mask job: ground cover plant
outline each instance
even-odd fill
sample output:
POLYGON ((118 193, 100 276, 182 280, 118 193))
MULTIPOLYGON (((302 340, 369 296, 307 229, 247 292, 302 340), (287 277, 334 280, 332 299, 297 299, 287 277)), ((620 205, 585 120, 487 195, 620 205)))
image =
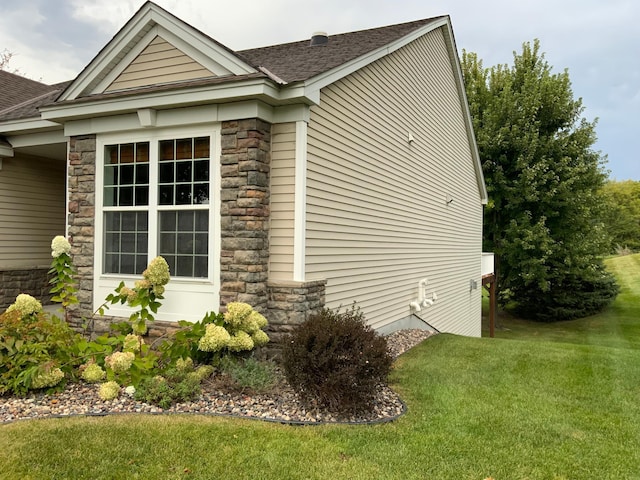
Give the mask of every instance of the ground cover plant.
POLYGON ((577 320, 551 332, 537 329, 551 326, 532 323, 528 332, 524 324, 508 338, 466 338, 439 334, 398 358, 390 377, 393 385, 407 403, 408 413, 395 422, 383 425, 298 427, 247 420, 200 416, 119 416, 23 421, 0 426, 0 479, 83 478, 205 479, 227 477, 238 479, 419 479, 430 478, 460 480, 565 479, 577 480, 638 478, 640 459, 640 345, 638 329, 630 319, 637 319, 640 294, 640 255, 609 260, 606 265, 616 274, 622 288, 620 296, 596 324, 577 320))

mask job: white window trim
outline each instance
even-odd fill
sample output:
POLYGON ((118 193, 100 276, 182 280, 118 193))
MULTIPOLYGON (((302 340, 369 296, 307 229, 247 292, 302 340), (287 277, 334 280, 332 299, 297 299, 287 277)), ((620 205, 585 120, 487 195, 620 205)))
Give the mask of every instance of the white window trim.
MULTIPOLYGON (((182 127, 151 129, 97 135, 96 142, 95 226, 94 255, 93 309, 97 309, 103 304, 106 296, 114 291, 121 281, 130 286, 142 276, 136 275, 103 274, 103 253, 104 219, 103 210, 104 154, 106 145, 150 141, 149 197, 155 199, 147 208, 149 215, 149 261, 157 255, 157 231, 158 143, 162 140, 210 136, 210 189, 209 222, 210 224, 208 278, 172 278, 166 288, 161 308, 155 316, 156 320, 176 321, 180 320, 199 321, 207 311, 219 311, 220 269, 220 200, 221 182, 219 161, 221 152, 220 123, 213 123, 194 127, 182 127)), ((127 307, 117 304, 110 307, 105 313, 110 316, 127 317, 134 311, 127 307)), ((141 208, 131 207, 132 212, 141 208)), ((194 206, 185 206, 187 210, 194 206)))

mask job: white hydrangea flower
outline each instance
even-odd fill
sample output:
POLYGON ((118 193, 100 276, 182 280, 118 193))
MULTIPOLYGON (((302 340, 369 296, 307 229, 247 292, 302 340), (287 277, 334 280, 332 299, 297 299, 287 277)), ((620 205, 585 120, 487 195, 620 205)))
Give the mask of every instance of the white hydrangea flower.
POLYGON ((15 302, 7 308, 6 312, 17 311, 23 316, 25 316, 42 312, 43 308, 40 301, 39 301, 30 295, 26 294, 19 294, 16 298, 15 302))
POLYGON ((51 247, 51 253, 52 257, 56 258, 63 254, 69 254, 71 250, 71 246, 68 240, 63 236, 57 236, 52 240, 51 247))
POLYGON ((198 350, 209 352, 216 352, 227 346, 230 336, 225 328, 214 324, 209 324, 205 327, 206 331, 204 336, 200 338, 198 345, 198 350))

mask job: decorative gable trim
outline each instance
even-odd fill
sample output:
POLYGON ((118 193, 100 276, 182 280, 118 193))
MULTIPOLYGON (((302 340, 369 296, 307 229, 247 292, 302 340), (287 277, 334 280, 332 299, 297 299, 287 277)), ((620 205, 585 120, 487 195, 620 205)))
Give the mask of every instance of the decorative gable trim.
POLYGON ((151 42, 156 36, 160 36, 215 74, 234 75, 244 75, 257 72, 254 68, 243 61, 231 51, 196 29, 177 18, 152 2, 147 2, 141 8, 85 68, 60 97, 58 101, 73 100, 83 96, 104 92, 107 88, 151 42))

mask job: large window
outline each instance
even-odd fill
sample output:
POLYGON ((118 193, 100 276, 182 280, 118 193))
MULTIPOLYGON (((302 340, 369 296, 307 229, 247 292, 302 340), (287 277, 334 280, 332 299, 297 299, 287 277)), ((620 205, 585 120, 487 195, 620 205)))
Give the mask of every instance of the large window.
POLYGON ((209 276, 210 215, 209 206, 211 185, 210 178, 210 137, 204 136, 139 142, 106 144, 104 148, 103 201, 103 245, 102 272, 106 274, 141 274, 151 257, 159 254, 167 260, 172 276, 187 278, 205 278, 209 276))

